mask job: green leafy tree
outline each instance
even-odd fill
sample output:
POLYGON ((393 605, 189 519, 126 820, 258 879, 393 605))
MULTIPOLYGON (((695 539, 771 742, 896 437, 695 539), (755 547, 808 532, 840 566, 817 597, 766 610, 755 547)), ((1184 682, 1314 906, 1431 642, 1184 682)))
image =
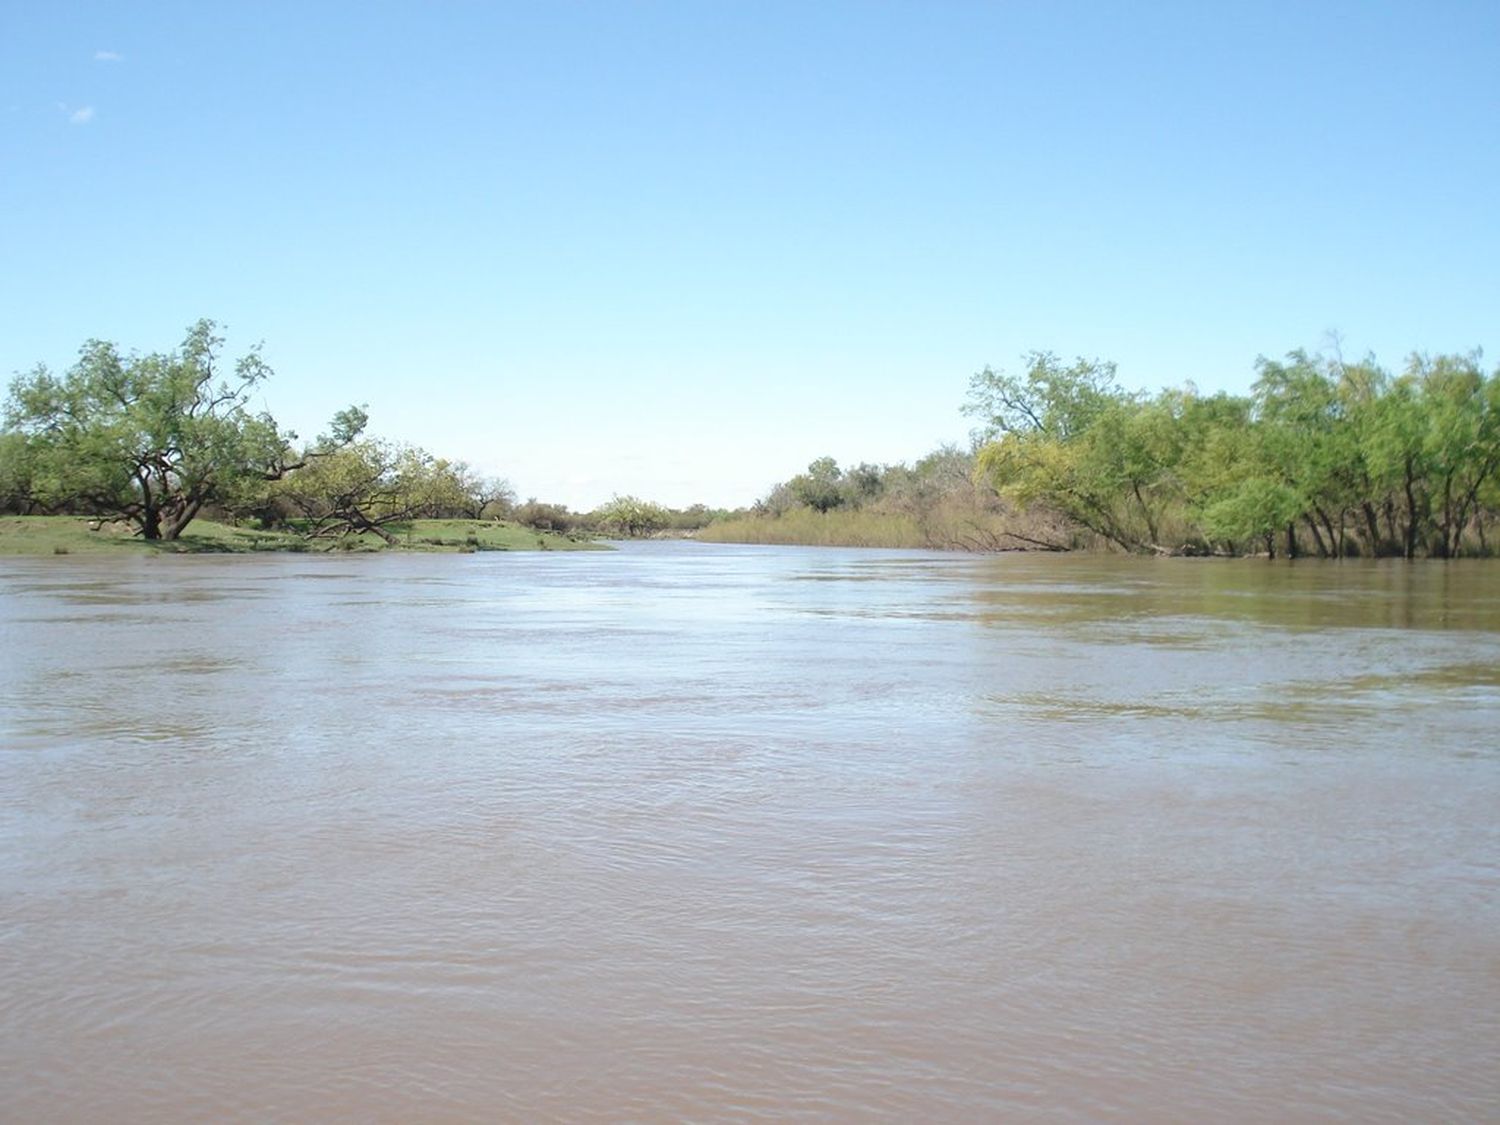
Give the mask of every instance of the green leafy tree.
POLYGON ((451 475, 454 489, 460 500, 455 506, 458 514, 470 519, 503 518, 513 510, 516 498, 514 491, 506 479, 478 474, 463 460, 447 465, 446 471, 451 475))
POLYGON ((1359 445, 1333 371, 1303 351, 1290 352, 1285 363, 1260 358, 1257 362, 1259 375, 1253 389, 1258 424, 1262 432, 1261 450, 1266 470, 1280 483, 1303 500, 1299 514, 1321 557, 1344 555, 1347 517, 1358 498, 1359 482, 1366 475, 1361 465, 1359 445))
POLYGON ((1024 375, 1012 376, 986 368, 973 377, 965 412, 983 419, 980 437, 989 439, 977 454, 978 469, 1004 498, 1026 507, 1043 505, 1127 551, 1139 551, 1154 546, 1158 537, 1158 493, 1168 484, 1166 458, 1172 442, 1170 411, 1146 412, 1141 401, 1118 388, 1113 363, 1081 359, 1066 367, 1052 353, 1030 353, 1024 375))
POLYGON ((25 435, 18 432, 0 433, 0 511, 25 514, 31 512, 35 506, 32 481, 32 465, 28 443, 25 435))
POLYGON ((983 447, 977 455, 978 470, 989 480, 1000 496, 1025 509, 1039 506, 1057 513, 1127 551, 1139 550, 1142 544, 1120 518, 1120 496, 1105 475, 1099 472, 1094 455, 1097 451, 1082 440, 1058 441, 1038 429, 1028 432, 1009 432, 983 447))
POLYGON ((1005 434, 1041 433, 1057 441, 1066 441, 1086 431, 1105 410, 1124 396, 1116 384, 1116 365, 1110 362, 1079 358, 1067 367, 1051 352, 1031 352, 1025 357, 1026 371, 1018 377, 986 368, 972 376, 965 412, 982 420, 981 437, 988 439, 1005 434))
POLYGON ((189 329, 182 344, 173 352, 122 355, 115 345, 94 339, 85 344, 73 369, 59 378, 42 366, 13 382, 6 411, 6 425, 24 436, 32 496, 44 506, 81 508, 129 520, 149 540, 175 540, 207 503, 236 502, 296 467, 286 455, 294 435, 283 433, 269 414, 250 410, 251 395, 272 372, 254 348, 226 373, 220 370, 219 355, 223 342, 212 321, 202 319, 189 329))
POLYGON ((370 438, 330 448, 326 439, 306 456, 304 466, 276 484, 277 495, 298 514, 304 534, 313 539, 338 537, 368 532, 394 545, 397 541, 389 526, 421 517, 452 500, 455 495, 447 468, 420 449, 370 438))
POLYGON ((1406 557, 1415 559, 1430 509, 1427 481, 1427 459, 1428 405, 1415 378, 1404 376, 1364 412, 1360 436, 1361 451, 1372 483, 1372 501, 1384 516, 1388 540, 1406 557))
POLYGON ((867 462, 863 462, 844 472, 842 483, 846 504, 855 507, 862 507, 879 499, 883 492, 885 471, 878 465, 867 462))
POLYGON ((1408 369, 1411 377, 1420 382, 1427 407, 1427 424, 1423 449, 1430 499, 1432 553, 1443 558, 1459 555, 1464 535, 1476 513, 1481 493, 1500 469, 1500 375, 1487 380, 1480 366, 1478 352, 1468 355, 1448 355, 1430 359, 1414 356, 1408 369))
POLYGON ((614 497, 594 513, 594 519, 598 526, 607 532, 630 538, 646 536, 665 529, 671 522, 671 514, 658 504, 627 495, 614 497))
POLYGON ((1275 534, 1296 519, 1302 509, 1302 498, 1284 483, 1262 476, 1252 476, 1234 483, 1221 490, 1201 512, 1200 525, 1210 540, 1235 544, 1263 543, 1267 554, 1275 556, 1275 534))
POLYGON ((1192 386, 1148 395, 1118 388, 1113 363, 1080 359, 1068 365, 1049 352, 1031 352, 1020 375, 985 369, 973 377, 965 412, 980 419, 973 455, 943 449, 914 466, 861 466, 843 473, 829 457, 772 491, 753 511, 758 518, 794 518, 801 507, 825 512, 838 505, 906 520, 928 541, 1000 550, 1014 543, 1062 550, 1077 542, 1078 529, 1127 551, 1317 553, 1322 556, 1491 553, 1487 531, 1500 511, 1500 370, 1486 376, 1478 353, 1414 358, 1396 379, 1369 359, 1347 364, 1336 352, 1328 357, 1295 350, 1279 361, 1259 359, 1252 394, 1200 396, 1192 386))
POLYGON ((810 464, 807 472, 794 477, 786 485, 796 501, 821 513, 843 505, 847 497, 842 485, 843 474, 834 458, 825 456, 817 459, 810 464))
POLYGON ((583 517, 577 513, 570 512, 567 505, 542 502, 531 496, 525 502, 514 509, 513 517, 519 523, 539 531, 553 531, 565 534, 573 531, 580 525, 583 517))

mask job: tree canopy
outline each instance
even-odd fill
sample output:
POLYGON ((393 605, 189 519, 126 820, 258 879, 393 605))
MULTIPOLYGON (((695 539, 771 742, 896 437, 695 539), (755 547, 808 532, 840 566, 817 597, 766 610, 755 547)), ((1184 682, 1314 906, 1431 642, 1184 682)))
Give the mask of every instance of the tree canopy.
POLYGON ((999 492, 1024 505, 1044 505, 1125 551, 1254 550, 1339 557, 1357 554, 1452 557, 1465 551, 1466 537, 1486 553, 1484 514, 1492 510, 1500 463, 1500 372, 1485 375, 1478 354, 1412 357, 1398 376, 1368 360, 1355 364, 1294 351, 1281 360, 1260 359, 1250 396, 1202 396, 1190 388, 1149 395, 1125 392, 1114 383, 1114 366, 1083 360, 1066 367, 1047 354, 1029 356, 1024 376, 1006 376, 986 369, 973 379, 968 411, 984 419, 978 469, 999 492))
MULTIPOLYGON (((213 321, 201 320, 189 328, 182 343, 173 352, 123 355, 114 344, 92 339, 82 347, 78 362, 60 378, 41 365, 12 383, 6 409, 6 425, 21 439, 7 454, 16 464, 9 473, 24 475, 31 497, 46 508, 81 507, 130 520, 145 539, 175 540, 207 503, 233 508, 295 465, 288 452, 295 435, 283 432, 268 412, 251 410, 252 394, 272 372, 254 348, 224 372, 218 362, 223 342, 213 321)), ((346 412, 341 423, 346 429, 363 419, 346 412)))
POLYGON ((1111 362, 1033 351, 1015 374, 986 367, 973 376, 965 412, 978 420, 972 452, 944 448, 912 465, 862 466, 844 471, 828 456, 771 490, 735 532, 764 541, 919 543, 993 550, 1101 546, 1138 553, 1444 557, 1491 554, 1490 529, 1500 515, 1500 371, 1485 373, 1480 353, 1411 357, 1400 371, 1298 350, 1277 359, 1260 358, 1249 394, 1203 394, 1190 385, 1153 394, 1122 388, 1111 362), (751 525, 758 521, 799 529, 784 535, 751 525))
POLYGON ((629 538, 647 536, 666 528, 670 522, 670 515, 666 509, 652 502, 642 500, 634 496, 620 496, 616 495, 593 514, 598 527, 607 532, 629 538))

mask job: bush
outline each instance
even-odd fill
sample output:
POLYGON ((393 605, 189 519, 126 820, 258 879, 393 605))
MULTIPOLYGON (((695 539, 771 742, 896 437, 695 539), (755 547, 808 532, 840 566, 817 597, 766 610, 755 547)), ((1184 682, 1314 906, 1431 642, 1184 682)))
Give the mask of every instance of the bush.
POLYGON ((566 505, 541 503, 534 498, 530 498, 514 510, 513 517, 518 523, 536 530, 568 533, 579 527, 582 517, 578 514, 569 512, 566 505))

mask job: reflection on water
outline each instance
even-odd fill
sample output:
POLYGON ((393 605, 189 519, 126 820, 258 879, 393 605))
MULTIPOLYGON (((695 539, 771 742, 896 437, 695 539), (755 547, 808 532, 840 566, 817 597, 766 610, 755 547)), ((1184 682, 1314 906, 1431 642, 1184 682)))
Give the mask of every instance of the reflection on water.
POLYGON ((613 554, 0 560, 0 902, 0 1116, 17 1121, 655 1119, 1271 1119, 1446 1120, 1491 1118, 1500 1102, 1493 1047, 1500 1041, 1500 568, 1477 565, 1304 564, 1009 557, 644 544, 613 554))

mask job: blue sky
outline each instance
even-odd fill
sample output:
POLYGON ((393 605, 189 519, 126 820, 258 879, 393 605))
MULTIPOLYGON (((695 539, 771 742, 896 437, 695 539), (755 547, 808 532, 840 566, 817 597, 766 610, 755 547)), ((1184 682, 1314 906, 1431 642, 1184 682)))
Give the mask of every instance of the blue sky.
POLYGON ((618 492, 678 503, 745 504, 824 453, 845 462, 910 460, 969 431, 960 411, 970 373, 1038 349, 1115 359, 1128 386, 1247 390, 1255 358, 1342 337, 1344 350, 1399 365, 1406 353, 1500 345, 1500 3, 743 3, 12 3, 0 14, 0 374, 67 365, 90 336, 149 351, 170 347, 202 315, 227 325, 231 354, 260 339, 276 372, 264 400, 280 420, 311 437, 342 404, 368 402, 374 430, 510 478, 520 492, 588 508, 618 492))

